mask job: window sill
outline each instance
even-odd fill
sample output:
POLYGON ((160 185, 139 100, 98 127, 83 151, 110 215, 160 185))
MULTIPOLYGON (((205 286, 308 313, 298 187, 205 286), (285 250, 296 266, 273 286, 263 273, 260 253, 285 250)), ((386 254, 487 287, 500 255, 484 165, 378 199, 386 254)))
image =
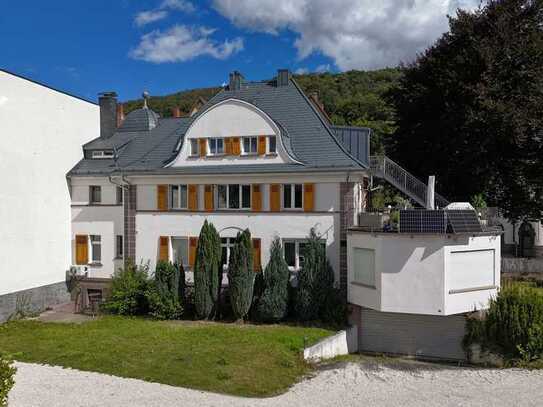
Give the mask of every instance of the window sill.
POLYGON ((224 153, 221 153, 217 154, 208 154, 204 157, 209 158, 222 158, 226 156, 226 154, 224 153))
POLYGON ((123 260, 123 257, 121 256, 118 256, 114 257, 114 260, 123 260))
POLYGON ((101 267, 103 266, 101 262, 92 262, 88 264, 88 266, 93 267, 101 267))
POLYGON ((249 153, 241 153, 240 156, 245 157, 257 157, 258 155, 258 153, 256 152, 254 152, 249 153))
POLYGON ((362 287, 371 289, 376 290, 376 287, 371 285, 366 284, 354 281, 352 281, 351 284, 353 285, 362 287))
POLYGON ((264 155, 267 157, 276 157, 279 155, 275 152, 269 152, 264 155))

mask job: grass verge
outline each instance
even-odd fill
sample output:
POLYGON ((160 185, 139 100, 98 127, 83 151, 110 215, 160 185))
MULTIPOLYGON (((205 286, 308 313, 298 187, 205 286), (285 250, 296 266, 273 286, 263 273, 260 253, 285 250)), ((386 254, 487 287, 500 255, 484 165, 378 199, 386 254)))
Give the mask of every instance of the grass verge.
POLYGON ((46 323, 35 321, 18 321, 0 325, 0 349, 15 356, 18 361, 55 365, 178 386, 242 396, 261 397, 275 395, 285 391, 312 368, 302 360, 301 353, 305 341, 308 346, 333 333, 327 329, 276 325, 259 326, 212 323, 200 324, 169 323, 142 319, 110 316, 82 324, 46 323))

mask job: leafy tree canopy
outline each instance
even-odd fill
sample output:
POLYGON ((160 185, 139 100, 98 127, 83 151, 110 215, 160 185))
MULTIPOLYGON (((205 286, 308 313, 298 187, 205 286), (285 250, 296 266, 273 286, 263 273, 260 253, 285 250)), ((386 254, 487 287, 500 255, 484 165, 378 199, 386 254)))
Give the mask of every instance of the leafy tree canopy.
POLYGON ((390 90, 390 98, 396 110, 398 127, 387 152, 408 168, 417 172, 420 177, 435 173, 439 182, 438 189, 451 200, 465 200, 482 193, 490 205, 500 207, 508 218, 517 219, 527 216, 540 218, 543 207, 543 2, 539 0, 491 0, 475 12, 460 11, 448 21, 451 29, 413 63, 405 67, 397 88, 390 90))

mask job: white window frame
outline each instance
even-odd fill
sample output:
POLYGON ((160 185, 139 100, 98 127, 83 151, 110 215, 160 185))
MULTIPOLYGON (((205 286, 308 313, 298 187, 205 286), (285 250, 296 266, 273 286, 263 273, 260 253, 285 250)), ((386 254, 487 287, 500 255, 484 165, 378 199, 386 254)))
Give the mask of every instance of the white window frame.
POLYGON ((175 210, 187 210, 188 208, 188 184, 171 184, 173 185, 169 185, 169 192, 168 190, 169 195, 168 197, 169 205, 170 209, 175 210), (174 206, 173 197, 173 187, 177 187, 178 189, 178 206, 174 206), (185 187, 186 191, 186 195, 185 193, 186 199, 185 206, 182 206, 181 197, 181 187, 185 187))
POLYGON ((122 235, 116 235, 115 238, 115 257, 118 259, 122 259, 124 256, 124 236, 122 235))
POLYGON ((215 187, 215 200, 217 207, 217 209, 222 210, 251 210, 252 198, 252 189, 251 184, 217 184, 215 187), (230 186, 234 186, 237 185, 239 188, 239 208, 230 208, 229 204, 230 202, 229 196, 230 186), (219 186, 226 186, 226 207, 220 207, 219 192, 219 186), (249 191, 249 206, 245 207, 243 205, 243 188, 244 186, 248 187, 249 191))
MULTIPOLYGON (((288 266, 289 271, 293 271, 298 272, 301 268, 301 258, 303 258, 300 247, 301 244, 306 244, 308 239, 285 238, 287 239, 282 239, 282 243, 283 257, 286 261, 285 245, 288 243, 295 243, 295 263, 294 267, 289 265, 288 266)), ((325 254, 326 256, 327 243, 326 239, 320 239, 320 243, 324 245, 325 254)))
POLYGON ((89 246, 90 260, 90 264, 101 264, 102 260, 102 242, 101 235, 89 235, 89 246), (95 255, 94 244, 99 245, 100 247, 100 258, 98 259, 94 259, 95 255), (93 238, 97 238, 96 237, 99 239, 93 242, 93 238))
POLYGON ((304 183, 292 183, 290 184, 282 184, 281 191, 281 206, 283 210, 290 211, 298 211, 303 210, 304 206, 304 183), (301 185, 301 206, 296 208, 295 203, 295 195, 296 185, 301 185), (285 207, 285 201, 284 197, 285 193, 285 189, 288 185, 291 190, 291 207, 285 207))
POLYGON ((91 157, 93 159, 105 159, 114 158, 114 152, 111 150, 94 150, 93 152, 92 150, 91 157))
POLYGON ((277 136, 273 135, 266 137, 266 153, 269 155, 276 155, 277 153, 277 136), (270 139, 273 138, 275 139, 275 150, 273 151, 271 151, 270 146, 270 139))
POLYGON ((258 137, 256 136, 245 136, 243 137, 242 138, 242 155, 257 155, 258 153, 258 137), (249 143, 250 149, 248 152, 245 148, 245 140, 249 140, 249 143), (253 139, 254 141, 254 151, 251 151, 251 147, 253 146, 253 139))
POLYGON ((190 139, 190 149, 189 156, 194 157, 200 156, 199 155, 199 139, 195 138, 191 138, 193 139, 190 139))
POLYGON ((353 247, 352 252, 352 268, 353 270, 352 283, 366 287, 375 289, 377 281, 376 268, 375 249, 353 247), (366 252, 369 257, 369 263, 372 268, 368 274, 372 276, 373 281, 366 280, 368 281, 363 280, 363 276, 360 275, 360 273, 357 273, 356 254, 357 251, 362 252, 366 252))
POLYGON ((221 156, 225 154, 225 143, 223 138, 208 138, 207 141, 208 150, 207 153, 208 156, 221 156), (219 152, 218 145, 219 140, 220 142, 222 147, 222 151, 219 152), (215 152, 213 152, 212 145, 212 141, 215 145, 215 152))
POLYGON ((185 261, 182 265, 183 267, 187 267, 189 266, 189 262, 190 240, 188 236, 170 236, 168 240, 169 248, 169 260, 173 263, 175 262, 174 253, 174 240, 178 239, 181 240, 185 240, 186 242, 187 251, 183 257, 185 261))
POLYGON ((227 271, 231 252, 232 247, 234 247, 236 238, 234 237, 224 237, 222 238, 221 239, 221 260, 222 258, 222 249, 226 247, 226 263, 222 265, 223 271, 227 271), (225 243, 223 243, 223 239, 227 239, 225 243))

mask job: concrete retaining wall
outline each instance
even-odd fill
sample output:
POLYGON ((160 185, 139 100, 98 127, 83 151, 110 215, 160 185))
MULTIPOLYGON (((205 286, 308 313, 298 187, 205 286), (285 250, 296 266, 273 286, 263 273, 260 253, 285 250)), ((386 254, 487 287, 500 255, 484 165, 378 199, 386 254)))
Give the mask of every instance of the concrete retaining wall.
POLYGON ((502 257, 502 268, 502 273, 507 274, 516 274, 539 273, 543 278, 543 258, 526 258, 506 257, 502 257))
POLYGON ((304 350, 304 359, 309 360, 316 361, 356 352, 358 351, 358 338, 357 334, 358 330, 358 326, 353 326, 345 330, 343 330, 332 336, 324 339, 316 344, 304 350))
POLYGON ((63 280, 62 282, 52 284, 7 294, 0 296, 0 323, 4 322, 18 310, 28 314, 38 313, 43 311, 48 307, 58 304, 70 301, 70 296, 66 284, 63 280))

